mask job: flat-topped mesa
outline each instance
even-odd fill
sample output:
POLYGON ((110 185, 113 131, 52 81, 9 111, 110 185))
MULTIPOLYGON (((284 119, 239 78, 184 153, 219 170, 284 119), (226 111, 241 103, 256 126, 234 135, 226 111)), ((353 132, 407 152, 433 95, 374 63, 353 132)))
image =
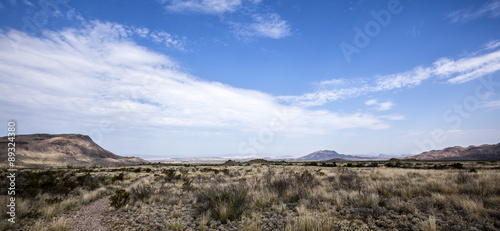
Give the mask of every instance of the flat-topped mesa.
MULTIPOLYGON (((16 165, 21 166, 49 166, 56 167, 72 165, 75 166, 81 166, 102 165, 106 166, 142 164, 148 162, 140 158, 134 157, 123 157, 115 154, 101 147, 97 144, 87 135, 75 134, 33 134, 31 135, 18 135, 15 137, 16 147, 16 165)), ((4 146, 9 142, 6 137, 0 137, 0 146, 4 146)), ((7 156, 6 147, 0 150, 0 156, 7 156)))

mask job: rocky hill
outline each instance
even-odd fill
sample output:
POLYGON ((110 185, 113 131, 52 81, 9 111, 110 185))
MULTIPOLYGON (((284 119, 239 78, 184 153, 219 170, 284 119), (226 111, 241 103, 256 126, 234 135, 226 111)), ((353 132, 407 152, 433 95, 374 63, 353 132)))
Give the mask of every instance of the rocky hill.
MULTIPOLYGON (((116 155, 111 152, 104 149, 98 145, 88 136, 77 134, 60 134, 56 135, 46 134, 34 134, 30 135, 17 135, 15 140, 16 146, 16 160, 15 162, 16 166, 38 167, 50 166, 51 167, 64 167, 69 165, 76 166, 89 166, 96 165, 105 166, 128 165, 147 163, 145 160, 135 157, 124 157, 116 155)), ((6 166, 7 162, 7 137, 0 137, 0 158, 3 160, 0 166, 6 166)))
POLYGON ((403 159, 431 160, 441 160, 445 161, 450 160, 500 160, 500 144, 489 145, 485 144, 486 145, 474 146, 470 146, 466 148, 458 146, 450 147, 440 150, 433 150, 416 155, 407 157, 403 159))
POLYGON ((335 159, 343 159, 348 160, 357 159, 361 159, 361 157, 360 157, 349 155, 340 154, 335 151, 327 150, 320 150, 307 155, 302 157, 293 159, 293 161, 325 161, 335 159))

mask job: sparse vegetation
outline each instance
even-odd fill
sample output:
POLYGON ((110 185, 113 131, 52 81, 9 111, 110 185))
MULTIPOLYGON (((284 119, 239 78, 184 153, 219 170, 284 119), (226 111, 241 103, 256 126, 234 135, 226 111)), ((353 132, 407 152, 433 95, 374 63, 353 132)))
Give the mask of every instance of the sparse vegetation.
MULTIPOLYGON (((226 164, 155 165, 138 167, 116 168, 76 168, 46 171, 36 171, 24 170, 21 176, 24 181, 20 187, 34 186, 36 190, 25 188, 19 190, 34 197, 19 196, 18 215, 22 222, 13 226, 4 222, 0 223, 1 229, 54 230, 69 230, 72 225, 64 215, 104 196, 111 194, 109 207, 115 208, 106 213, 102 223, 112 231, 129 228, 147 230, 363 230, 471 230, 500 230, 500 224, 500 175, 497 162, 432 162, 391 160, 384 162, 353 162, 332 164, 319 162, 315 164, 262 162, 251 164, 240 163, 226 164), (151 177, 128 191, 122 190, 138 178, 140 173, 151 177)), ((7 196, 1 196, 3 202, 7 196)))
POLYGON ((123 189, 119 189, 115 191, 115 194, 110 197, 110 205, 116 208, 119 208, 125 205, 128 201, 130 197, 130 193, 126 191, 123 189))

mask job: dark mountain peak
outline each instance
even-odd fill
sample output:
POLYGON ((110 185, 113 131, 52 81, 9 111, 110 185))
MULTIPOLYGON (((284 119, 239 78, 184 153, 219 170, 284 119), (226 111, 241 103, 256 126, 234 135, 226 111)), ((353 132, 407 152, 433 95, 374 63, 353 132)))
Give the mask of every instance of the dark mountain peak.
POLYGON ((314 152, 302 157, 294 159, 297 161, 324 161, 333 159, 338 158, 353 158, 353 156, 340 154, 335 151, 331 150, 321 150, 314 152))
MULTIPOLYGON (((18 165, 35 166, 65 166, 69 164, 74 165, 109 165, 132 164, 147 163, 140 158, 118 156, 96 144, 89 136, 78 134, 33 134, 31 135, 16 135, 16 160, 18 165)), ((4 143, 8 142, 7 137, 0 137, 0 143, 4 143)), ((0 150, 0 156, 6 156, 5 149, 0 150)))

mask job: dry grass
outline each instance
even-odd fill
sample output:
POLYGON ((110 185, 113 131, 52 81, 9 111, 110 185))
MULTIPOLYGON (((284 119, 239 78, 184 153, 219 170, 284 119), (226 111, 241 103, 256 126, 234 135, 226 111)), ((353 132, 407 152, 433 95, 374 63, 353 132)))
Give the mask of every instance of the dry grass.
MULTIPOLYGON (((109 210, 102 222, 111 230, 129 229, 156 230, 358 230, 439 230, 445 229, 458 230, 500 230, 500 171, 487 161, 488 169, 481 169, 481 164, 464 162, 466 168, 474 167, 478 172, 470 172, 466 169, 428 169, 402 168, 372 167, 346 168, 344 163, 336 167, 305 166, 298 164, 276 166, 263 164, 256 164, 244 166, 203 165, 175 166, 154 166, 149 173, 119 170, 101 169, 91 172, 91 176, 101 176, 107 184, 102 183, 94 190, 78 187, 66 196, 60 196, 63 200, 47 200, 54 197, 48 194, 40 194, 33 199, 19 198, 19 213, 25 223, 15 227, 34 230, 67 230, 71 225, 63 217, 71 211, 126 186, 144 174, 148 174, 152 177, 130 191, 130 198, 122 208, 109 210), (125 172, 123 180, 112 181, 111 178, 125 172), (48 205, 45 200, 55 202, 48 205)), ((432 166, 437 164, 422 162, 419 166, 432 166)), ((3 222, 0 229, 13 228, 3 222)))
MULTIPOLYGON (((490 183, 500 181, 500 173, 496 170, 488 170, 471 173, 464 170, 401 169, 380 167, 376 168, 315 167, 294 165, 288 166, 248 165, 250 166, 180 166, 159 168, 155 171, 157 175, 150 183, 154 189, 151 197, 141 200, 146 204, 139 208, 135 206, 137 213, 148 214, 147 223, 164 228, 173 228, 162 226, 161 221, 181 225, 187 229, 207 230, 223 228, 238 230, 342 230, 365 229, 385 230, 390 229, 417 229, 434 230, 443 228, 462 229, 473 227, 483 230, 499 228, 498 214, 500 189, 497 185, 490 183), (231 205, 222 194, 209 190, 215 188, 226 188, 232 185, 243 185, 248 194, 241 216, 230 217, 231 205), (212 200, 213 206, 199 206, 212 200), (162 196, 168 191, 168 197, 162 196), (185 182, 190 182, 187 188, 185 182)), ((107 222, 111 227, 124 228, 134 223, 132 216, 125 215, 121 210, 107 217, 107 222), (113 216, 123 217, 124 219, 113 219, 113 216)))

